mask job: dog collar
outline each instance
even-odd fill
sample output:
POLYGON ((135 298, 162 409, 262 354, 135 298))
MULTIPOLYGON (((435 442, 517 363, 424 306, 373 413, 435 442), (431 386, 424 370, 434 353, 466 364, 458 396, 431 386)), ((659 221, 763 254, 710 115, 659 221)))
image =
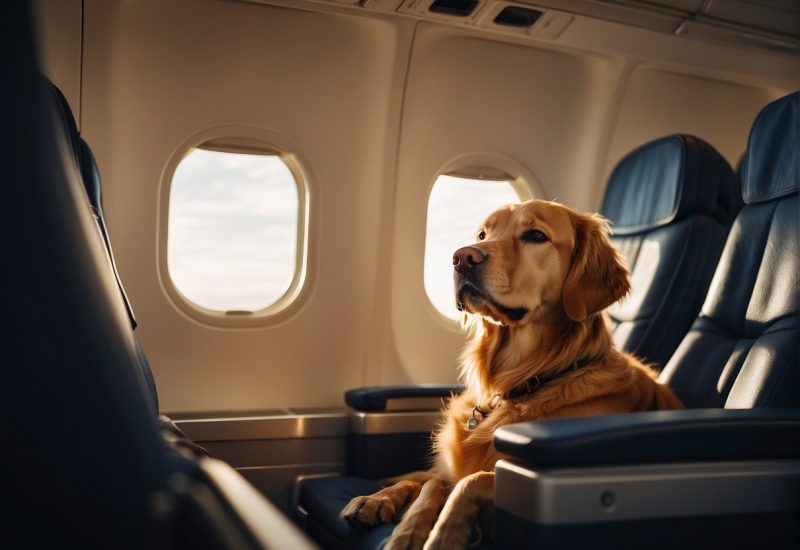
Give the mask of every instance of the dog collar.
POLYGON ((490 401, 490 406, 488 410, 482 410, 477 404, 473 407, 471 416, 467 422, 467 429, 472 430, 477 427, 479 420, 476 416, 476 411, 485 417, 495 408, 500 404, 501 400, 512 400, 525 395, 529 395, 534 393, 544 385, 557 379, 567 375, 589 364, 589 361, 575 361, 570 367, 552 376, 548 377, 535 376, 527 380, 522 384, 502 394, 498 393, 494 395, 490 401))
POLYGON ((552 376, 545 378, 539 376, 535 376, 527 380, 522 384, 501 395, 504 400, 514 399, 526 395, 531 394, 538 390, 541 386, 571 373, 586 365, 576 361, 568 368, 552 376))

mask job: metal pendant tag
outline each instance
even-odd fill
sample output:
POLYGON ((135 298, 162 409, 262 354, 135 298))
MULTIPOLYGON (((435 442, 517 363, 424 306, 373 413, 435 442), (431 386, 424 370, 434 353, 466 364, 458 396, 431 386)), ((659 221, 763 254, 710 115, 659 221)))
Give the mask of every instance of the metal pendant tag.
POLYGON ((467 424, 467 428, 470 430, 474 430, 477 426, 478 422, 476 418, 473 416, 468 420, 467 424))

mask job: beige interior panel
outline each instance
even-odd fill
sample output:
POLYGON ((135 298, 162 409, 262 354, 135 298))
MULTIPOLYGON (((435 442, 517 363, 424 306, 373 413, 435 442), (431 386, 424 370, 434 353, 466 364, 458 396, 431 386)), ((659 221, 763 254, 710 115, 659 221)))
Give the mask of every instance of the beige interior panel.
POLYGON ((689 133, 706 140, 717 148, 735 169, 746 148, 747 137, 755 116, 765 104, 790 91, 773 87, 761 88, 649 67, 640 67, 633 73, 627 87, 609 155, 607 175, 624 155, 645 142, 672 133, 689 133))
POLYGON ((405 67, 404 35, 395 25, 379 20, 218 1, 86 1, 85 134, 97 154, 105 185, 107 215, 120 270, 140 321, 138 332, 154 369, 163 411, 228 410, 340 403, 343 389, 362 384, 363 351, 376 328, 369 316, 373 305, 378 233, 386 160, 386 129, 398 110, 401 83, 394 80, 395 66, 405 67), (157 258, 159 200, 159 186, 170 184, 163 170, 185 138, 217 125, 246 124, 286 136, 306 163, 303 167, 312 177, 310 197, 316 244, 309 252, 309 263, 315 266, 305 282, 312 288, 295 314, 281 323, 243 330, 226 330, 202 325, 184 316, 169 302, 158 279, 157 258))
POLYGON ((38 53, 41 70, 62 92, 70 105, 79 128, 81 121, 80 103, 81 87, 81 48, 82 26, 82 0, 32 0, 30 4, 38 43, 38 53))

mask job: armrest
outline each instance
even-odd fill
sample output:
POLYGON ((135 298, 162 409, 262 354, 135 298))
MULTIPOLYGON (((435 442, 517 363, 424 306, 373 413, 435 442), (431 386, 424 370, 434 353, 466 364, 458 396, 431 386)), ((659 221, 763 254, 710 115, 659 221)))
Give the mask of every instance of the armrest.
POLYGON ((463 391, 463 387, 450 385, 410 385, 406 386, 385 386, 356 388, 345 393, 346 404, 353 408, 349 415, 349 428, 346 471, 348 475, 373 479, 385 478, 427 468, 431 451, 431 432, 441 419, 442 400, 463 391))
POLYGON ((506 455, 523 460, 535 466, 578 466, 680 462, 714 460, 782 459, 800 457, 800 409, 757 409, 737 410, 715 409, 697 409, 693 410, 647 412, 588 417, 567 418, 523 423, 500 428, 495 434, 495 448, 506 455))
MULTIPOLYGON (((421 385, 391 386, 362 387, 350 390, 345 393, 345 400, 347 405, 359 411, 382 411, 391 410, 393 402, 404 400, 411 401, 406 405, 399 404, 394 410, 409 410, 417 407, 421 400, 434 401, 450 397, 463 391, 463 386, 449 385, 425 384, 421 385)), ((442 406, 438 402, 435 407, 437 411, 442 406)), ((430 405, 422 408, 429 409, 430 405)))
POLYGON ((283 514, 236 471, 226 463, 215 459, 205 458, 199 461, 201 473, 213 491, 245 531, 256 547, 266 549, 291 548, 301 550, 312 550, 317 547, 283 514))

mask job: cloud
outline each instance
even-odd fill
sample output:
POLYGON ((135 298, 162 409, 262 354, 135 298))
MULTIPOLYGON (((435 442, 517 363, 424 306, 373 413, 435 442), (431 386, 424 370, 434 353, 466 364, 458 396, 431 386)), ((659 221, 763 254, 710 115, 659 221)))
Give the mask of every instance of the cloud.
POLYGON ((216 310, 257 310, 268 306, 280 298, 290 285, 296 269, 296 250, 298 234, 298 189, 291 172, 277 156, 222 153, 197 149, 186 157, 176 170, 170 194, 168 234, 168 268, 174 283, 183 295, 200 306, 216 310))

